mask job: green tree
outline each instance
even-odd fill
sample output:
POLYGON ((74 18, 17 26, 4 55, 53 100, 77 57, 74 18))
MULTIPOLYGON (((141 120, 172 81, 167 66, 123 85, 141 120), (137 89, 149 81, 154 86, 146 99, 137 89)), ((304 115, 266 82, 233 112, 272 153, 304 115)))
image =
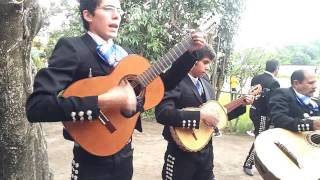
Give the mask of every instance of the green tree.
POLYGON ((320 60, 320 55, 319 57, 320 51, 320 44, 316 41, 302 44, 291 44, 284 47, 278 49, 276 55, 280 59, 281 63, 281 64, 285 64, 306 65, 313 65, 318 64, 320 60))
POLYGON ((239 77, 240 92, 242 92, 242 89, 250 78, 254 77, 253 76, 263 72, 265 66, 265 62, 270 59, 274 57, 274 55, 272 54, 266 53, 263 49, 259 48, 251 48, 243 50, 241 53, 236 53, 231 56, 231 61, 228 75, 233 76, 231 75, 239 77))
POLYGON ((223 83, 228 72, 230 61, 230 57, 233 52, 233 38, 238 29, 239 23, 238 23, 241 17, 241 14, 245 8, 245 1, 243 0, 237 1, 239 0, 219 0, 215 2, 215 6, 218 14, 222 15, 218 32, 217 36, 212 44, 217 54, 223 55, 218 58, 218 62, 213 66, 213 70, 211 76, 211 80, 214 88, 216 88, 217 94, 217 99, 223 86, 223 83))
POLYGON ((311 63, 311 57, 309 55, 302 52, 299 52, 295 53, 291 59, 291 64, 298 65, 310 65, 311 63))
POLYGON ((190 30, 198 27, 198 21, 201 16, 208 12, 212 12, 214 8, 212 1, 186 1, 176 0, 172 1, 156 0, 152 0, 145 3, 144 1, 126 1, 123 3, 124 7, 127 11, 124 17, 122 28, 120 30, 119 42, 121 44, 134 49, 136 53, 140 54, 152 60, 158 59, 163 53, 168 51, 171 47, 182 39, 190 30))
MULTIPOLYGON (((118 42, 123 46, 131 48, 138 54, 140 54, 152 60, 155 60, 175 44, 192 29, 196 28, 198 26, 197 22, 204 13, 217 11, 213 13, 220 14, 224 13, 223 20, 224 24, 220 32, 224 37, 223 39, 231 43, 233 34, 237 28, 232 28, 237 25, 238 16, 241 10, 237 10, 237 6, 243 5, 239 1, 223 0, 219 0, 215 1, 211 0, 184 1, 180 0, 169 1, 161 0, 152 0, 148 1, 134 0, 122 0, 122 6, 126 11, 122 21, 122 25, 120 29, 118 42), (232 35, 226 36, 230 31, 232 35), (237 13, 233 13, 232 11, 237 11, 237 13)), ((50 14, 55 15, 62 12, 65 13, 66 8, 68 11, 67 18, 63 21, 65 22, 60 30, 51 33, 49 43, 49 49, 52 49, 52 45, 60 36, 67 36, 78 35, 83 32, 80 21, 77 7, 71 6, 65 0, 64 3, 57 8, 53 8, 50 14)), ((224 42, 227 47, 229 43, 224 42)))

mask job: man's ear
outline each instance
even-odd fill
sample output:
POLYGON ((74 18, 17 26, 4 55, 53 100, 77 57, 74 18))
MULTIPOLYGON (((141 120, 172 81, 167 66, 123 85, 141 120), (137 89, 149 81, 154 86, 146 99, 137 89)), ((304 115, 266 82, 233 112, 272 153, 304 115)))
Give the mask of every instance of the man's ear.
POLYGON ((295 80, 294 79, 293 84, 295 87, 301 83, 297 80, 295 80))
POLYGON ((93 16, 88 10, 83 10, 82 13, 84 20, 86 20, 89 24, 92 20, 93 16))

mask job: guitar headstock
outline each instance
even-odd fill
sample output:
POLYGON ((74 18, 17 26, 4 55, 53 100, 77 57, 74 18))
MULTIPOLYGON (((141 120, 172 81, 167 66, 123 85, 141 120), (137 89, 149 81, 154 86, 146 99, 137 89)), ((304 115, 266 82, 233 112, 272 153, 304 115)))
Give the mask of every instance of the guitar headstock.
POLYGON ((255 98, 256 99, 260 97, 262 92, 262 86, 259 84, 256 85, 252 87, 250 88, 252 89, 250 89, 248 94, 254 96, 255 98))
POLYGON ((212 13, 206 13, 198 22, 199 25, 198 30, 201 32, 207 33, 211 31, 216 30, 218 25, 219 25, 220 19, 217 15, 213 15, 212 13))

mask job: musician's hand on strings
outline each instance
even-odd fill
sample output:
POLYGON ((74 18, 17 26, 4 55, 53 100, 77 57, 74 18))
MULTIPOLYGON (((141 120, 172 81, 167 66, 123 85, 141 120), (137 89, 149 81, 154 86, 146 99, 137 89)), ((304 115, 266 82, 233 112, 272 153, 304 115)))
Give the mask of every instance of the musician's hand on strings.
POLYGON ((244 101, 246 105, 249 105, 253 103, 254 101, 254 96, 252 95, 245 95, 245 97, 244 101))
POLYGON ((207 126, 212 127, 217 127, 217 126, 219 122, 219 118, 218 120, 217 115, 218 114, 214 109, 209 106, 205 106, 201 108, 200 113, 200 118, 207 126))
POLYGON ((118 108, 122 111, 126 113, 132 113, 136 112, 137 99, 133 89, 129 82, 125 80, 120 83, 120 85, 113 88, 103 94, 98 96, 98 104, 100 108, 110 108, 110 109, 114 108, 118 108))
POLYGON ((200 49, 204 47, 206 43, 206 38, 205 40, 206 36, 205 33, 199 32, 193 32, 192 34, 191 32, 192 41, 193 41, 192 45, 189 49, 189 52, 192 52, 200 49))

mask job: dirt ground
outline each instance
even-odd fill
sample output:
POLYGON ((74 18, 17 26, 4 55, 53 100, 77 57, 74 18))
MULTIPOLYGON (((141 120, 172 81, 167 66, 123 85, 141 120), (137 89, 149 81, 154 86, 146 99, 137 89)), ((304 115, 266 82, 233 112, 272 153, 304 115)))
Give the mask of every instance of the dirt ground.
MULTIPOLYGON (((143 127, 144 131, 143 133, 135 132, 133 136, 134 158, 134 171, 133 180, 161 180, 161 172, 163 161, 163 156, 167 142, 162 138, 161 134, 163 126, 155 122, 143 121, 143 127)), ((254 138, 247 135, 227 135, 225 134, 221 137, 213 139, 215 159, 214 162, 215 167, 214 172, 218 180, 260 180, 262 179, 255 168, 253 177, 245 175, 242 170, 242 165, 254 138)), ((73 143, 70 142, 63 139, 62 134, 62 127, 61 123, 44 123, 43 125, 46 135, 48 144, 49 160, 50 167, 54 175, 54 180, 65 180, 70 179, 72 152, 73 143)))

